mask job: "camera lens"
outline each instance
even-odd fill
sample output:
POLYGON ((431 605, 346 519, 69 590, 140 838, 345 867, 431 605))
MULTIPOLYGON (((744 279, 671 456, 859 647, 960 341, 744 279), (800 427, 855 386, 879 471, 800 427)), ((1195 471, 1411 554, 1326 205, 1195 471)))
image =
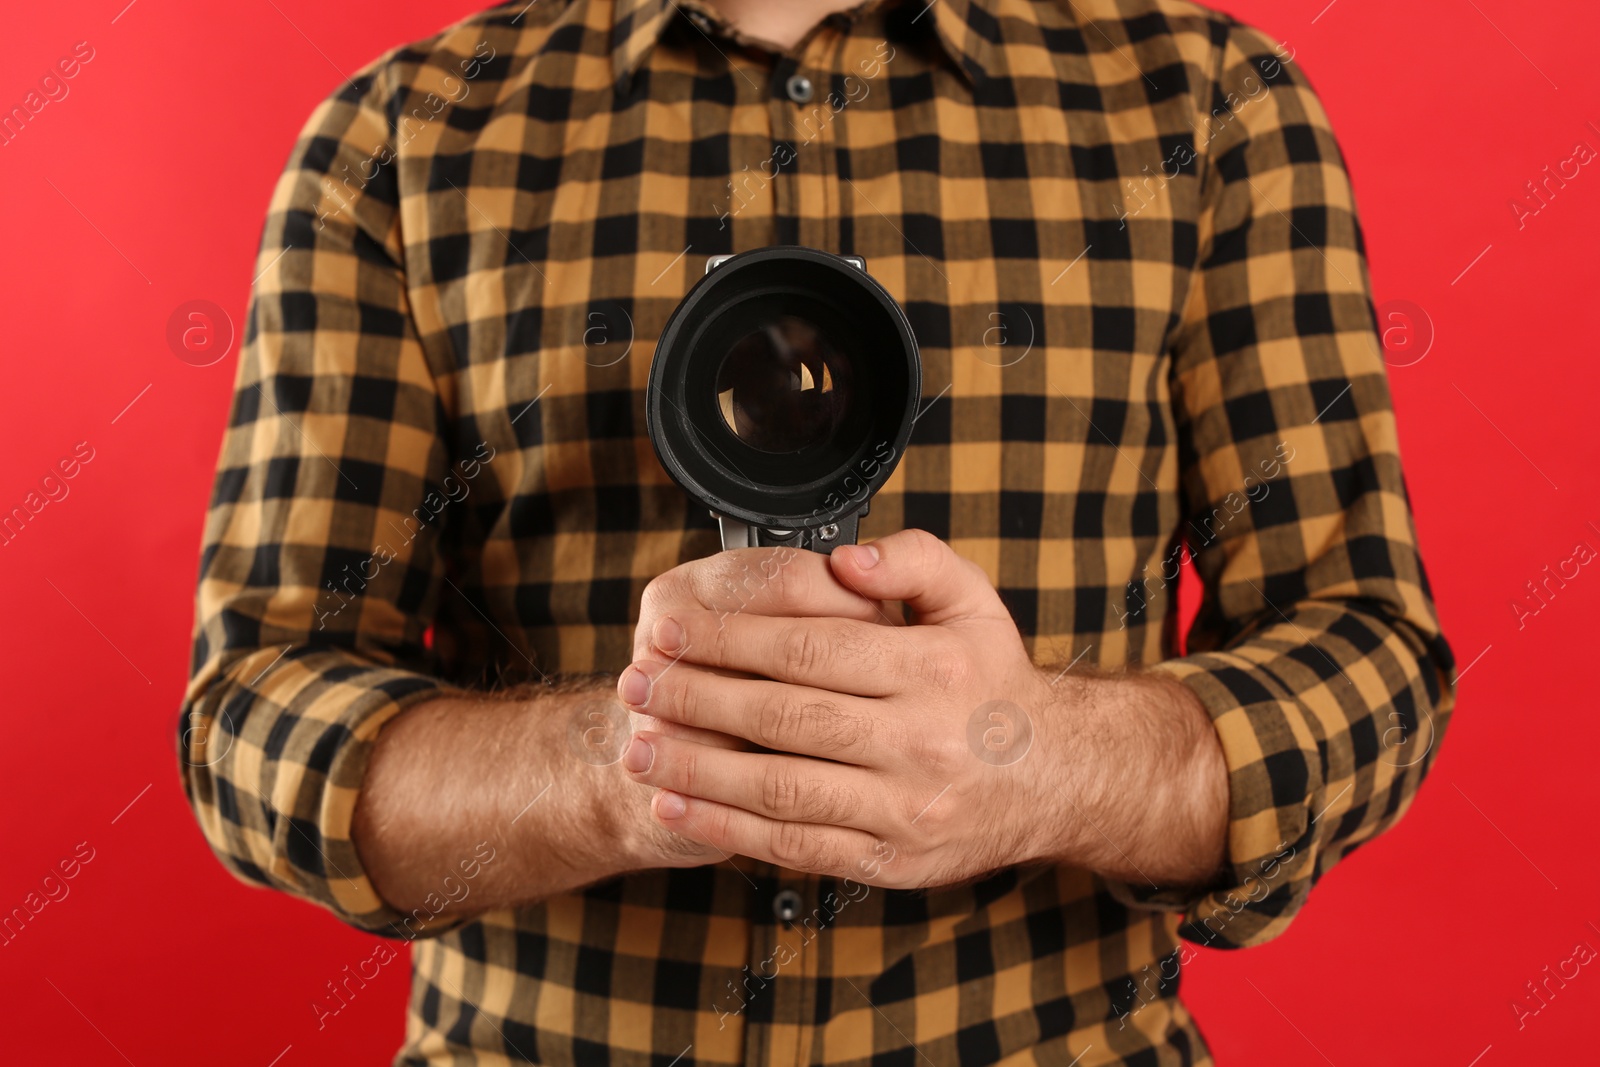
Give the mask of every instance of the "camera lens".
POLYGON ((781 315, 737 340, 722 360, 715 382, 719 410, 728 429, 746 445, 767 453, 792 453, 831 440, 851 402, 849 361, 812 321, 793 315, 781 315))
POLYGON ((908 318, 892 296, 856 261, 814 249, 778 245, 729 256, 696 283, 665 321, 651 362, 645 412, 647 433, 666 473, 718 517, 760 529, 817 530, 853 519, 891 475, 909 439, 920 392, 921 364, 908 318))

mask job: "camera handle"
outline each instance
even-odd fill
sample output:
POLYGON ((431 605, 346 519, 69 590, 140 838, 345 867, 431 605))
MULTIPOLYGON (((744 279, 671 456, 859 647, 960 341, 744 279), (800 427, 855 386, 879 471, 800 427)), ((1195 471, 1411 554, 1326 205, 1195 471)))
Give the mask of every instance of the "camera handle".
POLYGON ((853 545, 857 542, 859 519, 868 514, 871 505, 868 501, 857 511, 822 526, 793 529, 764 528, 747 524, 712 511, 711 515, 719 524, 723 549, 755 547, 792 547, 828 554, 838 545, 853 545))
MULTIPOLYGON (((822 526, 793 529, 762 528, 747 524, 713 511, 710 515, 719 523, 723 550, 752 547, 796 547, 828 555, 837 545, 854 545, 857 541, 859 520, 868 514, 870 506, 868 501, 857 511, 822 526)), ((709 256, 706 266, 707 274, 731 257, 731 253, 709 256)), ((864 258, 857 256, 840 256, 864 273, 866 269, 864 258)))

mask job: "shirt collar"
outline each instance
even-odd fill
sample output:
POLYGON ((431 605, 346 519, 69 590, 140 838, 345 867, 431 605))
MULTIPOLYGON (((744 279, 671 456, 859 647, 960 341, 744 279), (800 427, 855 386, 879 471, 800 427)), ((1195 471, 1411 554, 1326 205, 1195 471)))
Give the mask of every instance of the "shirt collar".
POLYGON ((913 17, 920 21, 930 9, 935 20, 935 33, 946 52, 972 83, 976 84, 1005 68, 997 55, 1000 46, 998 21, 981 0, 906 0, 907 4, 919 7, 924 13, 913 17))
POLYGON ((625 81, 635 72, 658 41, 665 27, 675 14, 675 4, 669 0, 614 0, 610 41, 614 75, 618 81, 625 81))
MULTIPOLYGON (((907 7, 921 10, 911 20, 919 25, 925 17, 932 17, 934 33, 948 56, 971 82, 977 83, 994 72, 999 24, 980 0, 904 0, 907 7)), ((614 75, 620 83, 632 75, 642 64, 680 8, 704 30, 720 21, 713 10, 694 0, 614 0, 610 40, 614 75)), ((857 10, 878 6, 885 0, 866 0, 857 10)))

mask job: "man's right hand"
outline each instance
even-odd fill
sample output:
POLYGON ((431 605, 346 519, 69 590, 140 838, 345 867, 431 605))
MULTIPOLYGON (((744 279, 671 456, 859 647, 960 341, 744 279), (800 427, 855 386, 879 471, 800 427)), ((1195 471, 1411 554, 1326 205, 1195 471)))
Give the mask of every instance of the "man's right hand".
MULTIPOLYGON (((598 759, 572 738, 583 733, 589 716, 613 702, 617 683, 597 682, 591 688, 548 692, 518 700, 469 695, 437 698, 410 708, 385 724, 373 745, 353 820, 352 835, 367 874, 385 902, 407 914, 441 893, 441 884, 481 841, 495 844, 496 857, 471 884, 470 893, 427 921, 441 924, 446 918, 535 902, 636 870, 701 866, 726 859, 720 852, 667 831, 649 814, 654 788, 632 779, 615 753, 598 759)), ((842 586, 824 557, 806 550, 741 549, 686 563, 652 580, 643 594, 634 658, 652 655, 652 633, 676 608, 787 617, 838 617, 899 625, 899 613, 842 586)), ((744 747, 745 741, 635 714, 629 733, 645 728, 727 747, 744 747)), ((601 714, 620 728, 620 706, 601 714)), ((619 738, 621 760, 627 760, 627 738, 619 738)))

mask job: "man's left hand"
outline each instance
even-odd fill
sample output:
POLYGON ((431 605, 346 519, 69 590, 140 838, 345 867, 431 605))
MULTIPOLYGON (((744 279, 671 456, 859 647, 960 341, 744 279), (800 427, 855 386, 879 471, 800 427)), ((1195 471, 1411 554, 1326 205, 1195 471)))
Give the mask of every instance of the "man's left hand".
POLYGON ((1064 859, 1072 840, 1087 840, 1092 817, 1071 795, 1093 805, 1088 788, 1102 789, 1101 775, 1074 774, 1107 738, 1093 707, 1070 709, 1029 657, 1011 617, 981 569, 926 532, 911 530, 866 545, 835 548, 830 561, 838 581, 873 601, 905 601, 913 624, 885 616, 880 623, 830 617, 786 618, 695 609, 647 620, 649 645, 667 660, 640 658, 618 681, 624 704, 664 720, 748 739, 768 751, 733 751, 645 730, 634 736, 623 765, 639 780, 661 788, 652 810, 664 826, 690 839, 788 868, 899 888, 953 884, 1017 863, 1064 859), (1061 829, 1072 807, 1079 807, 1077 836, 1061 829))

